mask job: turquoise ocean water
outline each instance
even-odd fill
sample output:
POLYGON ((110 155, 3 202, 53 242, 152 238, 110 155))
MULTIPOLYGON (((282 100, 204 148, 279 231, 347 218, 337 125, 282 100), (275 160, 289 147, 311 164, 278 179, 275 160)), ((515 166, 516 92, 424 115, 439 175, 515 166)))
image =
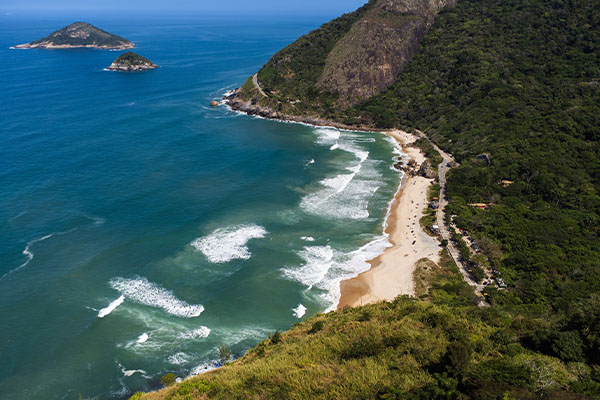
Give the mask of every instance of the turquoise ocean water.
POLYGON ((2 15, 0 25, 0 399, 123 398, 135 391, 157 389, 161 375, 171 371, 182 377, 214 368, 217 346, 227 344, 237 357, 276 330, 285 330, 302 319, 336 307, 340 280, 368 268, 366 262, 388 245, 381 231, 389 201, 397 188, 398 174, 389 168, 398 151, 382 134, 350 132, 263 120, 233 113, 223 106, 211 109, 207 103, 241 84, 275 52, 329 18, 301 20, 241 18, 232 19, 185 16, 35 16, 2 15), (129 74, 102 71, 120 53, 94 50, 9 50, 10 46, 34 40, 72 22, 82 19, 138 43, 137 52, 162 66, 159 70, 129 74))

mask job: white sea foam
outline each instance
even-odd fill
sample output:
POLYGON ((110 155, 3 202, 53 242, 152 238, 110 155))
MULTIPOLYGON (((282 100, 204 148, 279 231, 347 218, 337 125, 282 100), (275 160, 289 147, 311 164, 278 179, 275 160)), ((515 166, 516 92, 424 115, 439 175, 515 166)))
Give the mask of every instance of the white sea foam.
POLYGON ((376 167, 376 161, 367 160, 354 166, 347 168, 351 173, 343 173, 320 181, 321 188, 306 195, 301 199, 300 207, 308 213, 325 217, 341 219, 365 219, 369 217, 368 207, 369 201, 381 183, 376 167))
POLYGON ((316 240, 313 237, 309 236, 302 236, 301 239, 305 241, 312 242, 316 240))
POLYGON ((147 342, 149 338, 149 335, 147 333, 143 333, 137 338, 136 343, 141 344, 147 342))
POLYGON ((129 377, 135 374, 135 373, 139 373, 143 375, 147 374, 145 370, 137 369, 139 370, 128 370, 122 369, 122 372, 125 377, 129 377))
POLYGON ((300 303, 296 308, 292 309, 293 313, 296 318, 302 318, 305 314, 307 309, 304 305, 300 303))
POLYGON ((304 263, 299 267, 283 268, 283 275, 289 279, 294 280, 306 286, 308 291, 314 287, 322 291, 320 296, 328 305, 327 312, 335 309, 340 297, 340 282, 364 272, 370 268, 368 261, 382 253, 386 248, 391 246, 387 237, 383 235, 374 239, 355 251, 347 253, 335 250, 329 246, 309 246, 298 252, 304 263))
POLYGON ((252 256, 246 245, 250 239, 263 238, 268 233, 264 227, 252 224, 221 229, 216 230, 207 236, 196 239, 190 244, 195 248, 203 253, 211 263, 224 263, 236 259, 248 259, 252 256))
POLYGON ((202 326, 201 327, 196 329, 184 332, 182 332, 178 334, 178 338, 189 340, 188 339, 206 338, 210 335, 211 331, 208 327, 202 326))
POLYGON ((146 278, 141 278, 130 279, 118 277, 110 280, 110 286, 114 289, 120 292, 127 298, 135 302, 145 305, 162 309, 170 314, 181 317, 190 318, 199 316, 204 310, 203 305, 192 305, 175 297, 172 292, 148 281, 146 278))
POLYGON ((193 376, 205 373, 215 369, 219 367, 220 365, 218 362, 214 361, 210 362, 209 362, 201 364, 193 368, 190 373, 190 376, 193 376))
POLYGON ((300 204, 301 208, 306 212, 322 216, 343 219, 347 218, 354 219, 365 219, 369 217, 368 206, 369 201, 375 191, 379 187, 381 176, 377 169, 378 160, 368 160, 369 152, 360 146, 362 142, 370 142, 371 138, 366 138, 359 134, 348 132, 341 135, 339 130, 326 128, 315 129, 318 144, 330 146, 331 150, 338 149, 352 154, 357 161, 344 168, 344 172, 328 177, 320 181, 321 188, 313 191, 303 197, 300 204))
POLYGON ((124 302, 126 296, 122 295, 120 297, 113 301, 106 307, 101 309, 98 313, 98 318, 102 318, 108 315, 124 302))
POLYGON ((323 281, 327 273, 332 266, 334 255, 333 249, 329 245, 325 246, 307 246, 297 254, 303 259, 303 264, 301 267, 289 268, 284 269, 283 272, 284 276, 288 278, 299 282, 307 286, 309 291, 314 286, 323 281))
POLYGON ((168 357, 168 362, 174 365, 180 365, 185 364, 189 362, 190 356, 187 354, 183 352, 179 352, 177 353, 172 355, 168 357))

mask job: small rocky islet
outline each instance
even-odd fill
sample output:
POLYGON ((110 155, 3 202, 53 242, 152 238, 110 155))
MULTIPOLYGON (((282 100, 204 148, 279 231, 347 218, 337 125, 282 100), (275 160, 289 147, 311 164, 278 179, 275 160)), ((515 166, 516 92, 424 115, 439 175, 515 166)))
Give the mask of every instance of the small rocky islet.
POLYGON ((115 71, 128 72, 132 72, 148 70, 159 68, 159 66, 155 64, 146 58, 141 56, 136 53, 130 51, 122 54, 117 57, 110 66, 106 68, 106 70, 115 71))

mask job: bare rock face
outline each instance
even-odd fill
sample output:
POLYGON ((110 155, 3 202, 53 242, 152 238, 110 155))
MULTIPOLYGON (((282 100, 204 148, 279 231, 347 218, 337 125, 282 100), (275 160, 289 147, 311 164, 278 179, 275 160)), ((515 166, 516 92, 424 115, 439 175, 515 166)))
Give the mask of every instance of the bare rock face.
POLYGON ((424 17, 431 23, 437 14, 444 8, 448 6, 456 6, 456 0, 387 0, 379 3, 378 7, 385 11, 397 14, 409 14, 424 17))
POLYGON ((355 23, 347 34, 340 40, 329 54, 322 74, 319 80, 319 86, 340 94, 339 106, 350 107, 369 97, 378 94, 394 82, 408 61, 412 58, 424 36, 433 22, 436 15, 443 7, 455 5, 456 0, 381 0, 361 20, 355 23))

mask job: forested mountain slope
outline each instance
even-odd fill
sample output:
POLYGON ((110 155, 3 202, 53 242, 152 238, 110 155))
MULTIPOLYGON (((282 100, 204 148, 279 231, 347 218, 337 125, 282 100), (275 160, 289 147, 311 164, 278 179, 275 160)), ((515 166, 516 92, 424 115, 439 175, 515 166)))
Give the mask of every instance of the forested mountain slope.
POLYGON ((457 214, 456 222, 482 243, 489 263, 501 271, 510 287, 509 292, 493 293, 493 302, 499 304, 538 304, 560 322, 559 327, 585 343, 589 361, 600 363, 600 338, 591 332, 585 321, 589 308, 597 307, 600 288, 600 45, 600 10, 594 1, 581 0, 573 1, 465 1, 441 14, 415 57, 390 89, 349 111, 357 119, 383 127, 400 126, 413 127, 424 131, 442 147, 453 153, 463 165, 452 171, 448 185, 451 213, 457 214), (489 211, 467 207, 468 203, 490 203, 489 211), (474 158, 483 153, 490 154, 491 163, 474 158), (499 184, 501 180, 514 181, 509 187, 499 184))

